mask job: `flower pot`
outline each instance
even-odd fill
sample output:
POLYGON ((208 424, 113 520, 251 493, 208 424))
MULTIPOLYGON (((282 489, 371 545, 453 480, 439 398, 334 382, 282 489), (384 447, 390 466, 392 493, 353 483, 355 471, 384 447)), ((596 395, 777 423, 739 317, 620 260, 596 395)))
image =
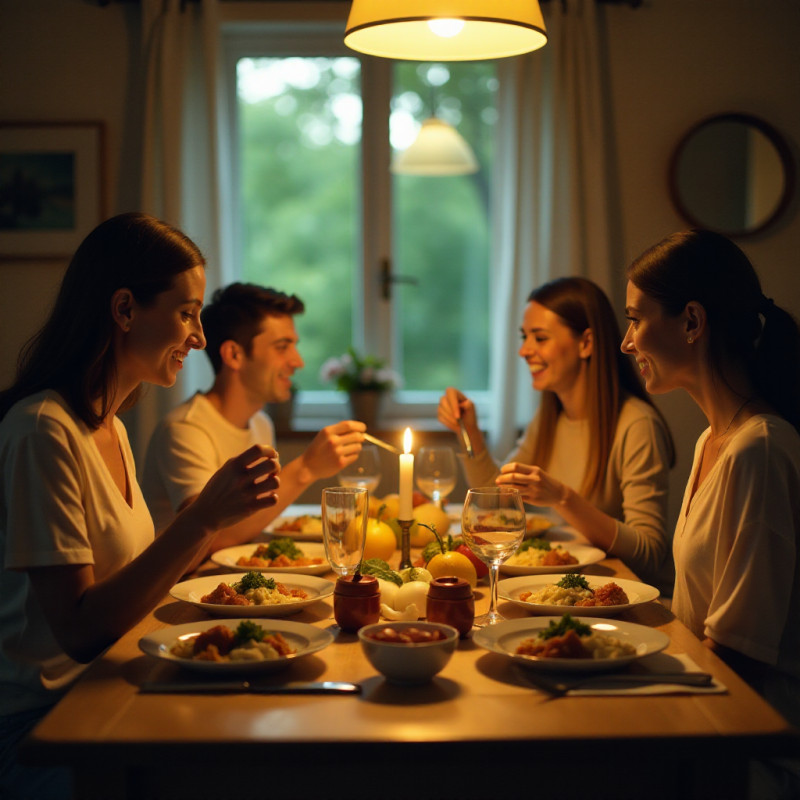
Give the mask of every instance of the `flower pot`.
POLYGON ((380 415, 380 409, 384 393, 379 391, 355 391, 349 393, 349 396, 352 418, 364 422, 368 428, 376 428, 380 415))

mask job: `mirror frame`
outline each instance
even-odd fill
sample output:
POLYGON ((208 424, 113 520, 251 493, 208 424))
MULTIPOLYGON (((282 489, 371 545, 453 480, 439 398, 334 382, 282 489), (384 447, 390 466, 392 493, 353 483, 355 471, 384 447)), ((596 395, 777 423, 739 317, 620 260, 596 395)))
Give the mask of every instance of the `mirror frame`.
POLYGON ((795 188, 795 171, 791 152, 787 143, 777 130, 763 120, 751 114, 736 112, 728 112, 708 116, 692 126, 680 140, 671 157, 669 167, 669 191, 674 206, 680 215, 692 226, 714 231, 730 237, 743 238, 761 233, 769 227, 786 211, 792 200, 795 188), (678 164, 685 149, 693 137, 704 128, 722 122, 736 122, 753 127, 765 136, 776 149, 784 173, 784 190, 774 210, 764 221, 752 226, 737 230, 724 230, 713 227, 696 218, 687 208, 680 194, 678 183, 678 164))

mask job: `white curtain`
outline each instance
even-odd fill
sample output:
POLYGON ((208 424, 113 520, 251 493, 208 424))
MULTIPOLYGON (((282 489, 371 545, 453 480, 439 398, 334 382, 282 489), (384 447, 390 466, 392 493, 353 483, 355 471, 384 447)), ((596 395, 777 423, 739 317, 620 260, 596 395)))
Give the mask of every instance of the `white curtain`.
MULTIPOLYGON (((146 71, 144 92, 141 209, 178 227, 197 243, 206 258, 207 296, 217 287, 231 281, 231 259, 224 257, 225 245, 221 239, 220 214, 231 206, 220 193, 220 187, 229 184, 220 178, 228 167, 222 160, 227 149, 219 146, 222 127, 220 109, 223 88, 218 69, 219 26, 217 0, 190 2, 183 0, 141 0, 142 38, 146 71)), ((199 388, 208 388, 212 374, 205 355, 195 351, 187 360, 176 387, 168 390, 150 386, 138 404, 126 417, 137 463, 142 464, 147 443, 154 426, 165 412, 199 388)))
POLYGON ((536 409, 529 373, 518 356, 519 324, 529 291, 555 277, 580 274, 595 281, 613 297, 611 244, 610 187, 607 175, 609 144, 606 129, 602 77, 605 73, 600 44, 600 17, 596 0, 562 0, 543 4, 548 36, 547 46, 529 55, 499 61, 499 135, 495 165, 492 273, 492 320, 491 383, 495 399, 488 423, 490 447, 496 458, 503 458, 513 446, 519 428, 527 424, 536 409))

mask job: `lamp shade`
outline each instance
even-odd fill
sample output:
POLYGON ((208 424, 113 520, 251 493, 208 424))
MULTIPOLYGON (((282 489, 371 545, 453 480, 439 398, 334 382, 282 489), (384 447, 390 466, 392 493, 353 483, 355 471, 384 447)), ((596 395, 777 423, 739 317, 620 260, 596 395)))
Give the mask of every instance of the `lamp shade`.
POLYGON ((399 174, 407 174, 431 176, 450 176, 470 174, 478 171, 478 164, 471 147, 454 127, 435 117, 431 117, 423 122, 416 140, 404 151, 399 154, 392 165, 392 172, 399 174))
POLYGON ((492 59, 522 54, 542 47, 548 39, 538 0, 353 0, 343 41, 349 48, 371 55, 397 59, 427 61, 454 61, 492 59))

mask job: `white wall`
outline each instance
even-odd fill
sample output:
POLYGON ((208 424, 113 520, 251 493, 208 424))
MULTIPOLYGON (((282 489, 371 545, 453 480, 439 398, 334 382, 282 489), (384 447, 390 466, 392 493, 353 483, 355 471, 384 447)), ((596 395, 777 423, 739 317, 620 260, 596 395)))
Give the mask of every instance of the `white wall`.
MULTIPOLYGON (((629 260, 667 234, 686 226, 670 204, 667 188, 667 166, 672 149, 689 126, 711 113, 734 110, 758 114, 786 136, 797 158, 800 128, 800 4, 797 0, 645 0, 643 7, 603 6, 610 68, 607 78, 612 100, 607 113, 616 135, 616 151, 610 155, 617 167, 620 203, 615 215, 618 227, 620 278, 616 301, 619 308, 623 303, 622 269, 629 260)), ((103 9, 91 0, 1 0, 0 5, 0 119, 33 121, 97 119, 106 122, 109 214, 135 208, 139 181, 137 156, 140 132, 137 83, 140 73, 137 3, 113 3, 103 9)), ((0 263, 0 385, 10 381, 20 345, 41 323, 61 277, 64 263, 0 263)), ((765 292, 800 316, 800 218, 796 199, 790 212, 769 233, 739 242, 760 270, 765 292)), ((673 507, 678 505, 696 435, 703 426, 702 418, 685 396, 671 395, 659 399, 678 442, 679 464, 674 474, 673 507)))

